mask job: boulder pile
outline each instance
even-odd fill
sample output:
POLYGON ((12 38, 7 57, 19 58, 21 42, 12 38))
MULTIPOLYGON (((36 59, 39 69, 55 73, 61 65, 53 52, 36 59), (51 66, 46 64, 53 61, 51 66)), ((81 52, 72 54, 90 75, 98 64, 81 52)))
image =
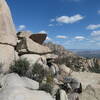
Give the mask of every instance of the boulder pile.
POLYGON ((33 57, 31 58, 37 59, 35 55, 34 57, 35 54, 39 56, 37 57, 41 57, 41 55, 45 55, 53 52, 49 49, 49 48, 42 45, 42 44, 46 38, 47 34, 32 34, 31 32, 27 32, 21 31, 23 32, 18 32, 18 34, 15 33, 17 33, 13 22, 10 10, 5 0, 0 0, 0 64, 1 64, 4 66, 1 68, 2 72, 6 72, 10 69, 9 68, 13 61, 17 60, 18 59, 22 56, 26 57, 27 58, 28 58, 27 55, 31 55, 33 57))
MULTIPOLYGON (((91 99, 93 95, 90 95, 90 89, 91 90, 93 90, 92 93, 95 95, 93 96, 98 96, 98 94, 94 94, 94 90, 91 88, 93 87, 87 88, 83 91, 83 95, 81 95, 82 91, 82 86, 85 86, 80 82, 84 83, 85 81, 87 82, 87 80, 81 81, 82 78, 77 77, 73 77, 77 75, 76 73, 74 76, 74 71, 73 71, 68 67, 63 64, 59 64, 55 63, 56 58, 58 58, 58 53, 54 54, 53 55, 53 51, 48 47, 43 45, 44 41, 46 40, 47 34, 40 33, 34 34, 30 32, 26 31, 16 32, 15 26, 14 26, 10 10, 5 0, 0 0, 0 100, 79 100, 79 98, 81 98, 80 100, 89 100, 89 97, 86 97, 86 95, 89 94, 91 99), (43 71, 44 72, 40 71, 41 72, 37 73, 41 68, 33 71, 34 68, 33 69, 29 68, 31 70, 26 71, 25 67, 23 63, 23 65, 26 72, 32 72, 31 78, 27 76, 27 77, 16 74, 9 71, 12 64, 19 60, 23 60, 21 59, 25 59, 29 62, 28 65, 31 65, 35 67, 42 67, 43 71), (44 79, 42 79, 41 82, 40 82, 35 79, 36 78, 40 76, 44 79), (46 70, 45 76, 41 76, 45 72, 46 70), (38 65, 36 66, 35 64, 39 64, 39 66, 38 65), (85 97, 88 99, 84 99, 85 97), (80 79, 79 81, 77 80, 80 79)), ((73 53, 69 52, 66 52, 62 46, 59 50, 58 46, 53 46, 56 48, 56 52, 58 49, 60 53, 60 56, 68 54, 73 57, 73 53), (61 52, 62 51, 64 51, 65 52, 61 52)), ((21 69, 23 67, 19 66, 21 67, 18 69, 16 68, 13 70, 17 69, 20 73, 19 69, 22 71, 20 72, 25 71, 21 69)), ((93 99, 95 100, 99 100, 98 97, 97 99, 93 99)), ((90 85, 86 83, 86 87, 88 85, 90 85)), ((94 80, 93 83, 95 83, 94 80)), ((76 56, 75 54, 74 57, 76 56)), ((99 81, 98 84, 100 83, 99 81)))

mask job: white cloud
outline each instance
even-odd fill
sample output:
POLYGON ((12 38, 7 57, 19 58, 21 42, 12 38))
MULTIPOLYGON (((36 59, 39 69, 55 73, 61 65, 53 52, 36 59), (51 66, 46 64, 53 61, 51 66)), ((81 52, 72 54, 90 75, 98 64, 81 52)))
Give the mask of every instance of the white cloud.
POLYGON ((75 39, 78 40, 84 40, 86 38, 82 36, 76 36, 75 39))
POLYGON ((47 41, 51 41, 52 39, 49 37, 46 38, 47 41))
POLYGON ((24 25, 19 25, 18 28, 18 30, 23 30, 27 27, 24 25))
POLYGON ((100 28, 100 24, 91 24, 87 26, 87 29, 92 30, 99 28, 100 28))
POLYGON ((42 30, 38 33, 46 33, 46 34, 48 33, 44 30, 42 30))
POLYGON ((88 41, 91 43, 95 43, 97 41, 93 40, 88 41))
POLYGON ((55 25, 52 24, 47 25, 51 27, 55 25))
POLYGON ((62 39, 66 39, 67 37, 68 36, 61 35, 57 35, 56 38, 62 39))
POLYGON ((98 10, 97 13, 100 14, 100 10, 98 10))
POLYGON ((50 22, 54 22, 55 20, 56 19, 51 19, 50 22))
POLYGON ((100 31, 93 31, 91 34, 91 36, 95 36, 96 37, 100 36, 100 31))
POLYGON ((56 18, 56 21, 62 23, 70 24, 74 23, 83 19, 84 17, 79 14, 77 14, 73 16, 68 17, 70 16, 63 16, 56 18))

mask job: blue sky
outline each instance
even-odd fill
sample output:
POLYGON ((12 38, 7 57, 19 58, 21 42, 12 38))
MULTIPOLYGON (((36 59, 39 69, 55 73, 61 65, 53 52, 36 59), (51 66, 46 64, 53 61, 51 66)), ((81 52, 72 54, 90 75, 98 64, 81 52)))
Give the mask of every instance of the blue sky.
POLYGON ((47 32, 48 34, 48 36, 47 41, 51 41, 55 43, 60 44, 67 48, 68 49, 100 49, 100 0, 7 0, 8 3, 11 9, 14 21, 17 31, 24 30, 32 31, 33 33, 42 32, 42 33, 47 32))

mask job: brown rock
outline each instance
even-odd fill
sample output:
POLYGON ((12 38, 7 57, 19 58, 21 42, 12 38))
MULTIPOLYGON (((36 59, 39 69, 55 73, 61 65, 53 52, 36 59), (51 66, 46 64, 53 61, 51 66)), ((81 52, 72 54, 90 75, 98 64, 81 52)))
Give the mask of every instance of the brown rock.
POLYGON ((32 40, 40 44, 44 44, 42 43, 46 40, 47 34, 43 33, 38 33, 40 34, 32 34, 30 37, 32 40))

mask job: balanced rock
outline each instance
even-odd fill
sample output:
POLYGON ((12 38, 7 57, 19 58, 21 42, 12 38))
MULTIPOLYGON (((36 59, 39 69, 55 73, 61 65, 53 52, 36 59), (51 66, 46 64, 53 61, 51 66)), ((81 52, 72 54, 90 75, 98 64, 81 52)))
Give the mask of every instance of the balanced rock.
POLYGON ((33 41, 29 38, 23 38, 17 46, 16 48, 20 55, 21 54, 37 54, 41 55, 51 53, 53 52, 47 47, 41 45, 33 41))
POLYGON ((44 44, 42 43, 46 40, 47 34, 43 33, 40 33, 36 34, 32 34, 30 37, 32 40, 40 44, 44 44))
POLYGON ((17 42, 16 33, 15 27, 13 23, 12 17, 10 11, 10 10, 5 0, 0 0, 0 43, 5 44, 7 44, 15 46, 17 42))

